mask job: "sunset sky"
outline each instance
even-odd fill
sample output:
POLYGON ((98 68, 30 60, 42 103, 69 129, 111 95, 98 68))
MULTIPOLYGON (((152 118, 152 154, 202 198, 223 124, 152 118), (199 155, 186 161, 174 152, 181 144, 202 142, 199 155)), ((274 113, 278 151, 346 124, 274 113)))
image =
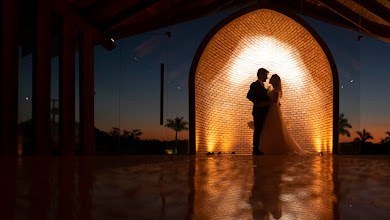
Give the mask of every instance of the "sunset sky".
MULTIPOLYGON (((164 121, 168 118, 183 117, 188 122, 188 79, 190 67, 196 51, 204 37, 216 24, 235 11, 229 11, 139 35, 115 41, 117 47, 110 52, 99 46, 95 48, 95 124, 97 128, 108 131, 113 127, 118 127, 129 130, 137 128, 143 131, 142 139, 154 139, 169 140, 174 139, 174 132, 164 127, 159 124, 160 72, 160 62, 165 64, 165 84, 164 121), (169 30, 172 35, 169 39, 164 33, 169 30)), ((358 33, 306 17, 301 17, 306 21, 318 32, 330 49, 338 68, 340 85, 340 113, 344 113, 353 127, 350 131, 352 138, 341 137, 340 141, 351 141, 355 136, 356 131, 365 128, 373 134, 375 143, 385 136, 385 132, 390 130, 390 101, 388 97, 390 93, 390 43, 363 35, 361 41, 357 40, 358 33)), ((32 61, 30 56, 20 57, 19 80, 19 122, 26 120, 31 118, 32 70, 32 61)), ((58 58, 52 58, 52 98, 58 99, 58 58)), ((188 132, 180 132, 178 138, 183 139, 188 139, 188 132)), ((76 99, 76 119, 78 122, 78 104, 76 99)))

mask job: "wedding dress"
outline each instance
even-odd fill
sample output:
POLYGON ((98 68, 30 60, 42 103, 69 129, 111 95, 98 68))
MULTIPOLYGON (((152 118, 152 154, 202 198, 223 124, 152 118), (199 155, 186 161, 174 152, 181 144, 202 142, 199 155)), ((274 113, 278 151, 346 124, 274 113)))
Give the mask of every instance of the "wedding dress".
MULTIPOLYGON (((282 113, 280 107, 280 102, 281 92, 277 90, 273 90, 268 93, 269 99, 275 103, 270 105, 269 110, 266 116, 261 135, 260 139, 259 150, 266 155, 291 154, 291 153, 300 154, 305 153, 302 149, 293 138, 289 132, 286 123, 284 122, 282 113)), ((248 123, 250 127, 253 125, 248 123)))

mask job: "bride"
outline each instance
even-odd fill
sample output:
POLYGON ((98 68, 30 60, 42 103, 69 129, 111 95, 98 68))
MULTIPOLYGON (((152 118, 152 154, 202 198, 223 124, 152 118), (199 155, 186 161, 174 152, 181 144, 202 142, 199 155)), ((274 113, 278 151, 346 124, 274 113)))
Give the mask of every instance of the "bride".
POLYGON ((259 150, 265 154, 263 155, 273 155, 295 153, 303 153, 302 149, 293 138, 289 132, 283 118, 279 103, 282 96, 282 92, 281 79, 277 74, 273 74, 269 81, 273 88, 268 94, 271 103, 266 117, 260 138, 259 150))

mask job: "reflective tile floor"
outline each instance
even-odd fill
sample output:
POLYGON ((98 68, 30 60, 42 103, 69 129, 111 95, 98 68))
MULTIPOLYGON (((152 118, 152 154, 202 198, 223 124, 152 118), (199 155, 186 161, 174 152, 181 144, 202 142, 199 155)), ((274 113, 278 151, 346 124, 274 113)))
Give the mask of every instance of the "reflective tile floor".
POLYGON ((328 155, 278 156, 225 155, 199 156, 164 155, 166 156, 123 156, 65 157, 0 157, 0 219, 137 219, 322 219, 390 219, 390 156, 334 156, 328 155))

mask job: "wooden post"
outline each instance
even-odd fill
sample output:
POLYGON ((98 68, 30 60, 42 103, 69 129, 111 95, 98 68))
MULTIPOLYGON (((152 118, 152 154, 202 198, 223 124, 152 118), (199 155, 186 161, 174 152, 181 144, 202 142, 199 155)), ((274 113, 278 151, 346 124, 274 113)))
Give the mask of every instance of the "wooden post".
POLYGON ((82 154, 87 155, 93 155, 95 152, 95 138, 94 115, 94 43, 92 34, 89 32, 85 32, 81 34, 79 43, 80 47, 79 49, 80 65, 79 71, 80 71, 79 78, 80 76, 79 83, 80 87, 79 91, 80 99, 79 97, 80 105, 80 145, 82 154))
POLYGON ((50 141, 51 137, 50 126, 50 100, 51 68, 51 17, 50 4, 49 0, 37 0, 35 28, 34 38, 33 63, 33 115, 33 134, 35 153, 42 155, 42 154, 50 154, 50 141))
POLYGON ((59 66, 59 79, 60 83, 59 88, 59 144, 63 155, 70 155, 74 154, 75 140, 75 29, 73 28, 74 24, 69 16, 65 16, 62 20, 60 35, 60 43, 59 66))
POLYGON ((0 154, 17 155, 17 129, 18 85, 18 33, 19 21, 18 17, 19 11, 19 0, 3 0, 1 3, 1 54, 0 87, 0 100, 1 104, 0 113, 0 154))
POLYGON ((164 96, 164 65, 165 64, 161 63, 161 77, 160 94, 160 125, 163 125, 163 114, 164 102, 164 98, 163 100, 164 96))
POLYGON ((91 157, 87 156, 85 157, 79 157, 79 166, 78 179, 79 177, 78 186, 79 198, 81 202, 80 207, 80 215, 79 219, 85 220, 89 220, 92 219, 92 211, 93 207, 92 202, 94 179, 93 178, 94 175, 95 161, 94 157, 91 157))

